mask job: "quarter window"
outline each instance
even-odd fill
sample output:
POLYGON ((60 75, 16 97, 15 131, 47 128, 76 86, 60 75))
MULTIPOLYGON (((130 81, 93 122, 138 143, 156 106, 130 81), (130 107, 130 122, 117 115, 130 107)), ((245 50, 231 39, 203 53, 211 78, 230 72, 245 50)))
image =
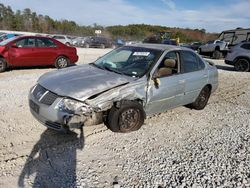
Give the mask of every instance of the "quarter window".
POLYGON ((241 44, 241 48, 248 50, 250 50, 250 43, 246 43, 242 45, 241 44))

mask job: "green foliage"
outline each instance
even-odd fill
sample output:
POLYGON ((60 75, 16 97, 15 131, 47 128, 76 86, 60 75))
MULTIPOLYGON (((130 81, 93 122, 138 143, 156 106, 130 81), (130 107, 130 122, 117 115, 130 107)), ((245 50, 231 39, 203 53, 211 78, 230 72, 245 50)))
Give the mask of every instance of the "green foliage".
POLYGON ((164 26, 155 25, 139 24, 133 24, 125 26, 120 25, 104 27, 95 23, 91 26, 80 26, 73 21, 65 20, 55 20, 46 15, 38 15, 34 12, 27 8, 22 11, 18 10, 14 13, 11 8, 11 7, 0 4, 0 29, 10 30, 25 31, 52 34, 56 33, 61 34, 65 34, 76 35, 81 36, 94 35, 95 30, 102 30, 104 34, 112 38, 123 38, 127 40, 142 40, 149 36, 154 35, 161 32, 169 32, 173 35, 170 37, 174 39, 179 38, 182 43, 186 42, 199 41, 206 41, 209 37, 209 39, 216 38, 216 35, 207 34, 205 29, 198 29, 192 30, 190 29, 172 28, 164 26))

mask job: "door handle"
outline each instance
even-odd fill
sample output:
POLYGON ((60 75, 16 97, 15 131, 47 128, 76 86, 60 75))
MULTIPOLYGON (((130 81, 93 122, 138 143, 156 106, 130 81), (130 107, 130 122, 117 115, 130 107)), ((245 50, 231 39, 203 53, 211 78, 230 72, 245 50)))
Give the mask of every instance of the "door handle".
POLYGON ((179 80, 179 84, 181 84, 185 83, 186 80, 179 80))

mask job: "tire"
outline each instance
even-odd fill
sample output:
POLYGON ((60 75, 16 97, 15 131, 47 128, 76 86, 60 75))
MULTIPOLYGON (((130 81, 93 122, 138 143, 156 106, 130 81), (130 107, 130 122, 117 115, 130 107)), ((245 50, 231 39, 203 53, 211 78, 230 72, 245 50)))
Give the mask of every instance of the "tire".
POLYGON ((55 66, 55 67, 59 69, 68 67, 69 63, 69 61, 66 57, 62 56, 60 56, 56 59, 55 66))
POLYGON ((196 99, 195 102, 192 103, 187 105, 187 107, 191 108, 192 109, 200 110, 204 109, 207 104, 209 98, 211 94, 211 89, 207 86, 205 86, 201 91, 199 95, 196 99))
POLYGON ((4 72, 5 71, 7 67, 7 63, 4 58, 0 58, 0 72, 4 72))
POLYGON ((70 43, 68 42, 66 42, 65 45, 70 46, 70 43))
POLYGON ((198 48, 197 53, 201 55, 202 52, 200 48, 198 48))
POLYGON ((89 48, 90 47, 89 44, 85 44, 84 46, 85 48, 89 48))
POLYGON ((222 53, 218 50, 215 50, 212 55, 213 58, 216 59, 220 59, 222 57, 222 53))
POLYGON ((103 44, 101 44, 100 47, 101 49, 105 49, 105 45, 103 44))
POLYGON ((124 101, 119 108, 113 106, 108 114, 107 121, 107 126, 111 131, 125 133, 135 131, 139 129, 143 125, 145 117, 145 113, 143 109, 142 105, 137 102, 133 101, 124 101))
POLYGON ((248 72, 250 69, 250 63, 247 59, 243 58, 239 59, 238 59, 235 64, 235 66, 234 64, 235 70, 243 72, 248 72))

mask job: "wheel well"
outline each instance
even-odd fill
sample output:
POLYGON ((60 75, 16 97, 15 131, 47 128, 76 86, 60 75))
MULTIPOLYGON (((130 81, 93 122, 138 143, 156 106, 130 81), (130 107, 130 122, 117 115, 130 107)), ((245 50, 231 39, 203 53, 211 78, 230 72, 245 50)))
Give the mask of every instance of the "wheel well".
POLYGON ((64 57, 68 59, 69 61, 69 57, 68 57, 65 55, 59 55, 56 57, 56 61, 59 57, 64 57))
POLYGON ((220 48, 221 47, 217 46, 216 45, 215 50, 220 50, 220 48))
POLYGON ((123 102, 128 101, 133 101, 137 102, 143 106, 144 104, 143 100, 141 99, 136 99, 132 100, 125 100, 117 101, 113 103, 113 106, 119 107, 123 102))
POLYGON ((234 63, 235 63, 240 59, 244 59, 248 60, 249 64, 250 62, 250 58, 245 56, 240 56, 236 58, 235 57, 234 63))
POLYGON ((207 84, 206 87, 207 85, 211 92, 212 88, 212 85, 211 84, 207 84))
POLYGON ((0 58, 4 59, 5 63, 6 62, 8 68, 10 66, 7 60, 1 55, 0 54, 0 58))

